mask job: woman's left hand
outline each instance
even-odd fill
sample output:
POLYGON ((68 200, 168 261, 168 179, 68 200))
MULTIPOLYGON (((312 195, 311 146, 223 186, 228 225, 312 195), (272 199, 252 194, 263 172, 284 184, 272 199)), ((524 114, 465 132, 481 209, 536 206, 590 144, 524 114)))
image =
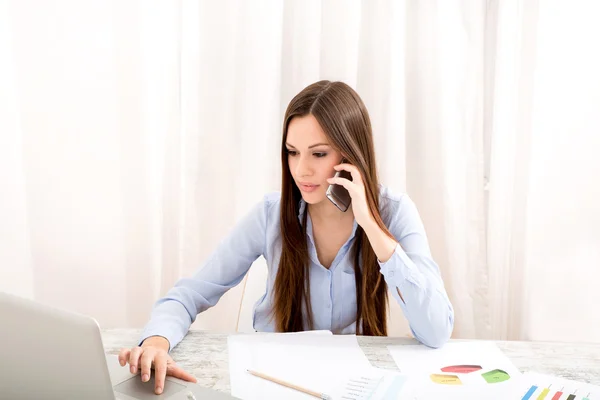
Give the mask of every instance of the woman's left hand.
POLYGON ((333 184, 339 184, 348 190, 352 200, 351 205, 356 221, 363 229, 374 223, 374 219, 371 213, 366 199, 364 183, 360 172, 356 166, 345 163, 334 166, 335 171, 345 170, 351 173, 352 181, 339 177, 327 178, 328 183, 333 184))

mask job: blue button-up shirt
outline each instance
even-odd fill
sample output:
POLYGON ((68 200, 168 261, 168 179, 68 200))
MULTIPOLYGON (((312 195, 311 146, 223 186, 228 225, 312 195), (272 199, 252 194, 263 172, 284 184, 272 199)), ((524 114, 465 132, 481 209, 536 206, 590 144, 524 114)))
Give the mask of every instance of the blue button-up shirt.
MULTIPOLYGON (((253 325, 257 331, 275 332, 275 322, 272 316, 273 302, 273 289, 281 255, 280 210, 280 193, 272 193, 265 196, 236 226, 192 277, 181 279, 165 296, 156 302, 149 322, 144 329, 141 340, 154 335, 162 336, 168 339, 172 348, 181 341, 198 314, 215 305, 224 293, 241 282, 253 262, 262 255, 266 260, 268 268, 266 291, 254 306, 253 325)), ((390 259, 380 263, 380 269, 393 297, 399 304, 416 339, 429 347, 439 347, 451 336, 454 320, 454 313, 443 284, 438 266, 432 257, 422 222, 415 205, 406 194, 395 195, 385 186, 380 186, 380 209, 383 221, 399 243, 390 259)), ((328 330, 338 334, 354 334, 357 315, 356 290, 353 263, 350 250, 353 243, 357 224, 355 220, 351 235, 339 251, 329 269, 322 266, 317 255, 310 216, 307 216, 307 240, 310 262, 310 288, 313 319, 313 329, 328 330)), ((301 200, 299 218, 301 222, 307 204, 301 200)))

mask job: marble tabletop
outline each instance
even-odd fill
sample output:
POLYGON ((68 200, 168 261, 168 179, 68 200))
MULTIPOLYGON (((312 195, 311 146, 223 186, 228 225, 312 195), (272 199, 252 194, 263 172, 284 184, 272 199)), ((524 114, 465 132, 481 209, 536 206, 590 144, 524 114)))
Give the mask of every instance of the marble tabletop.
MULTIPOLYGON (((600 344, 546 342, 496 341, 497 345, 521 372, 533 371, 569 379, 600 385, 600 344)), ((200 385, 229 393, 230 389, 227 338, 230 334, 191 330, 171 354, 175 361, 183 368, 195 375, 200 385)), ((416 344, 414 339, 388 337, 366 337, 358 336, 358 342, 367 357, 375 367, 398 370, 387 349, 387 345, 416 344)), ((120 348, 134 346, 139 338, 140 330, 132 329, 113 329, 101 331, 105 350, 108 354, 118 354, 120 348)))

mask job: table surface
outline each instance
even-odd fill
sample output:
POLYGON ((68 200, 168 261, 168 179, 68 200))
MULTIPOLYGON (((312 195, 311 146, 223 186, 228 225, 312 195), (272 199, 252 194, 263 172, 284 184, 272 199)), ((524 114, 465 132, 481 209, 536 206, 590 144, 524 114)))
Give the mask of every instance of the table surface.
MULTIPOLYGON (((525 342, 521 341, 495 341, 497 345, 521 372, 531 371, 584 382, 600 386, 600 343, 525 342)), ((196 376, 200 385, 230 394, 227 338, 230 334, 191 330, 182 341, 171 353, 175 361, 184 369, 196 376)), ((417 343, 414 339, 387 337, 366 337, 358 336, 358 343, 374 367, 397 370, 397 367, 387 349, 387 345, 405 345, 417 343)), ((108 354, 117 354, 121 348, 134 346, 138 341, 141 331, 136 329, 112 329, 101 331, 105 350, 108 354)))

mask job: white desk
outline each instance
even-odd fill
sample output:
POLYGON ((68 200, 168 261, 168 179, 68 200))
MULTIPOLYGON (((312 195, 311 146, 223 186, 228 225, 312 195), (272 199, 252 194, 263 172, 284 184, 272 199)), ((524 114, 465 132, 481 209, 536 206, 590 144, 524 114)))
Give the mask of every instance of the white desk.
MULTIPOLYGON (((594 384, 600 386, 600 344, 581 344, 534 342, 496 342, 500 348, 522 372, 533 371, 594 384)), ((229 393, 230 389, 228 363, 227 334, 198 331, 190 331, 184 339, 172 352, 172 356, 179 365, 197 377, 199 384, 229 393)), ((358 341, 365 354, 375 367, 398 370, 387 349, 387 345, 415 344, 414 340, 402 338, 359 337, 358 341)), ((102 330, 105 351, 115 355, 123 347, 131 347, 139 340, 140 331, 132 329, 102 330)))

